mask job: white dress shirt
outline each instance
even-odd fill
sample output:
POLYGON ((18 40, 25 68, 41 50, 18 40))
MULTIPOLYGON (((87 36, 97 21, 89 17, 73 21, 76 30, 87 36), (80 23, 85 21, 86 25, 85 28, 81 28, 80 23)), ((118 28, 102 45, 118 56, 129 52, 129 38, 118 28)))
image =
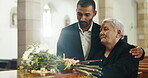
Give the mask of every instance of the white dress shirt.
POLYGON ((82 29, 81 30, 79 23, 78 25, 80 32, 79 31, 80 35, 81 41, 83 52, 85 59, 86 60, 89 54, 91 46, 91 34, 93 23, 93 21, 88 31, 84 31, 84 33, 82 29))

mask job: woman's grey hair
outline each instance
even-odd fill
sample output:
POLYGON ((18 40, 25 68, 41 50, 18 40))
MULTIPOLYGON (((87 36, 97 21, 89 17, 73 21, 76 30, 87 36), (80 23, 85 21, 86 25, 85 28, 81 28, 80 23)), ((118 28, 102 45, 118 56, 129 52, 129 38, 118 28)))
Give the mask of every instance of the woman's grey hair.
POLYGON ((124 36, 124 25, 119 21, 115 19, 111 18, 106 18, 108 19, 104 19, 102 23, 102 25, 107 22, 109 22, 111 24, 113 24, 111 25, 115 28, 114 29, 122 31, 121 32, 121 37, 123 40, 124 36))

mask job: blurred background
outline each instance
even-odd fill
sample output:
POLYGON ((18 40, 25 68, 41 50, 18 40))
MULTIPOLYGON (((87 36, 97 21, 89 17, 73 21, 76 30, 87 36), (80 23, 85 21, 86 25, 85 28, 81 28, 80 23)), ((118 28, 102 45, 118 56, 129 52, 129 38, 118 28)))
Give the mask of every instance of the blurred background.
MULTIPOLYGON (((4 65, 10 68, 16 68, 16 61, 21 58, 27 46, 33 42, 35 42, 48 45, 50 53, 55 54, 56 54, 56 44, 60 33, 62 28, 77 21, 76 16, 76 4, 78 0, 0 0, 0 22, 1 20, 0 27, 0 62, 2 63, 0 66, 4 65), (4 64, 10 63, 7 65, 4 64)), ((146 57, 148 54, 148 21, 148 0, 95 0, 98 12, 94 19, 94 22, 101 24, 101 21, 106 18, 115 18, 121 21, 125 26, 125 37, 127 42, 131 44, 140 46, 144 48, 146 53, 146 57)))

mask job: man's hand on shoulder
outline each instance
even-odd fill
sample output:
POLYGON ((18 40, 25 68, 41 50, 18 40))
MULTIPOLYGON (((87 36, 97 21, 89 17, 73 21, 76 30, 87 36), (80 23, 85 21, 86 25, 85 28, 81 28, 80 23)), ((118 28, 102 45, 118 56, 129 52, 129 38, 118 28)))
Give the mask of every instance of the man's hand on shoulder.
POLYGON ((143 51, 141 47, 137 46, 137 47, 130 50, 130 54, 131 52, 134 57, 135 55, 135 58, 141 58, 143 54, 143 51))

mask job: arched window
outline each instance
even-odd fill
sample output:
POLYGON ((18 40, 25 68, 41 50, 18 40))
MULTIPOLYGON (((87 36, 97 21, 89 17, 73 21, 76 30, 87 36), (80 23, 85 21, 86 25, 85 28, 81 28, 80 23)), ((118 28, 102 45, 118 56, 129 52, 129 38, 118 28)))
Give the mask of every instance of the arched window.
POLYGON ((64 18, 65 20, 65 26, 68 26, 70 23, 70 18, 67 14, 64 18))
POLYGON ((50 7, 47 5, 44 6, 43 19, 43 36, 46 37, 50 37, 52 33, 51 32, 51 14, 50 7))
POLYGON ((53 27, 51 22, 52 22, 51 18, 52 19, 51 7, 48 6, 50 5, 46 5, 44 6, 43 17, 43 37, 44 37, 42 42, 44 43, 42 44, 47 44, 49 48, 49 52, 52 54, 55 54, 55 50, 54 52, 55 48, 55 44, 56 44, 54 40, 55 40, 53 36, 54 36, 53 33, 53 27))
POLYGON ((18 8, 14 7, 11 9, 10 16, 10 27, 15 28, 17 27, 17 9, 18 8))

